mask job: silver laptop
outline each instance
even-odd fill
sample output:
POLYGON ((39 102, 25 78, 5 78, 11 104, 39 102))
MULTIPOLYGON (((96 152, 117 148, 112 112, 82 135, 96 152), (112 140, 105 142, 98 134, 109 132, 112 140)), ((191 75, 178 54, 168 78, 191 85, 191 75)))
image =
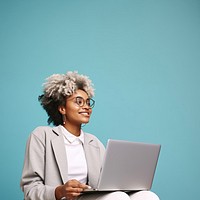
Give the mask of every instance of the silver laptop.
POLYGON ((128 141, 117 140, 113 140, 109 139, 107 144, 105 156, 100 177, 97 188, 86 189, 85 192, 98 191, 118 191, 116 190, 125 191, 129 191, 150 190, 151 188, 159 155, 161 146, 160 144, 152 144, 132 142, 128 141))

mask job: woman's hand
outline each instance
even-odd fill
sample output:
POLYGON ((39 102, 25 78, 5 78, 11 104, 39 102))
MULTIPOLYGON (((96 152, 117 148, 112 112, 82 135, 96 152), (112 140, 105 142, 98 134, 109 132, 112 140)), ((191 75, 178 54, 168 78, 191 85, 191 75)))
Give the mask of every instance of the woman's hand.
POLYGON ((59 200, 63 197, 66 197, 67 200, 72 200, 76 199, 76 197, 80 195, 83 190, 89 188, 89 186, 81 183, 78 181, 74 179, 72 180, 71 180, 67 182, 63 185, 59 186, 55 189, 55 196, 57 200, 59 200))

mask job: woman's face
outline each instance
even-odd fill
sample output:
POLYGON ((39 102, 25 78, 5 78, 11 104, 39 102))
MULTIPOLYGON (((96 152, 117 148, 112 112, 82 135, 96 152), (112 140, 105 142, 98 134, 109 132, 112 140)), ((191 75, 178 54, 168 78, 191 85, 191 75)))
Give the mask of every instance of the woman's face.
POLYGON ((88 123, 92 112, 91 106, 90 108, 91 101, 85 91, 78 89, 80 90, 76 90, 76 91, 73 95, 66 99, 66 103, 64 107, 63 105, 60 109, 61 114, 64 114, 66 119, 65 124, 68 125, 74 125, 79 126, 82 124, 88 123))

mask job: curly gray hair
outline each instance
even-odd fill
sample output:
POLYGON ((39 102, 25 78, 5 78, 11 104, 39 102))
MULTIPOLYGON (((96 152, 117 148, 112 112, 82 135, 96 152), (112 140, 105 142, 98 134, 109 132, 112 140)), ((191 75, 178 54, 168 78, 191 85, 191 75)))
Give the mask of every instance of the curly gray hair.
POLYGON ((93 85, 91 81, 88 76, 78 74, 78 72, 74 71, 75 72, 70 71, 65 74, 54 74, 47 78, 45 84, 44 82, 43 94, 39 96, 38 100, 39 100, 42 106, 46 111, 49 117, 48 120, 49 125, 52 121, 54 125, 57 125, 62 124, 62 116, 58 110, 58 107, 65 104, 66 98, 67 98, 73 94, 76 90, 81 89, 85 91, 91 99, 94 95, 94 89, 93 85))
POLYGON ((47 81, 48 82, 44 83, 44 93, 49 97, 56 98, 54 99, 59 99, 61 95, 66 96, 66 97, 70 96, 78 89, 82 89, 87 93, 90 98, 94 96, 94 90, 93 85, 91 81, 87 76, 78 74, 78 72, 72 72, 70 71, 65 74, 54 74, 46 79, 47 81))

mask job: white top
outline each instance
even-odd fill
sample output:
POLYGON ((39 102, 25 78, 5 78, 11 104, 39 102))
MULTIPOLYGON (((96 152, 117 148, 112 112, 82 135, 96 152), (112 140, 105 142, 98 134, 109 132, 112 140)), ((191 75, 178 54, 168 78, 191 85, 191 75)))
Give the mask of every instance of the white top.
POLYGON ((74 179, 75 179, 81 182, 82 183, 86 184, 87 180, 87 164, 83 147, 84 141, 84 134, 82 130, 81 129, 81 133, 79 137, 75 136, 69 132, 62 126, 62 132, 64 136, 64 140, 66 151, 68 163, 68 176, 69 180, 74 179))

